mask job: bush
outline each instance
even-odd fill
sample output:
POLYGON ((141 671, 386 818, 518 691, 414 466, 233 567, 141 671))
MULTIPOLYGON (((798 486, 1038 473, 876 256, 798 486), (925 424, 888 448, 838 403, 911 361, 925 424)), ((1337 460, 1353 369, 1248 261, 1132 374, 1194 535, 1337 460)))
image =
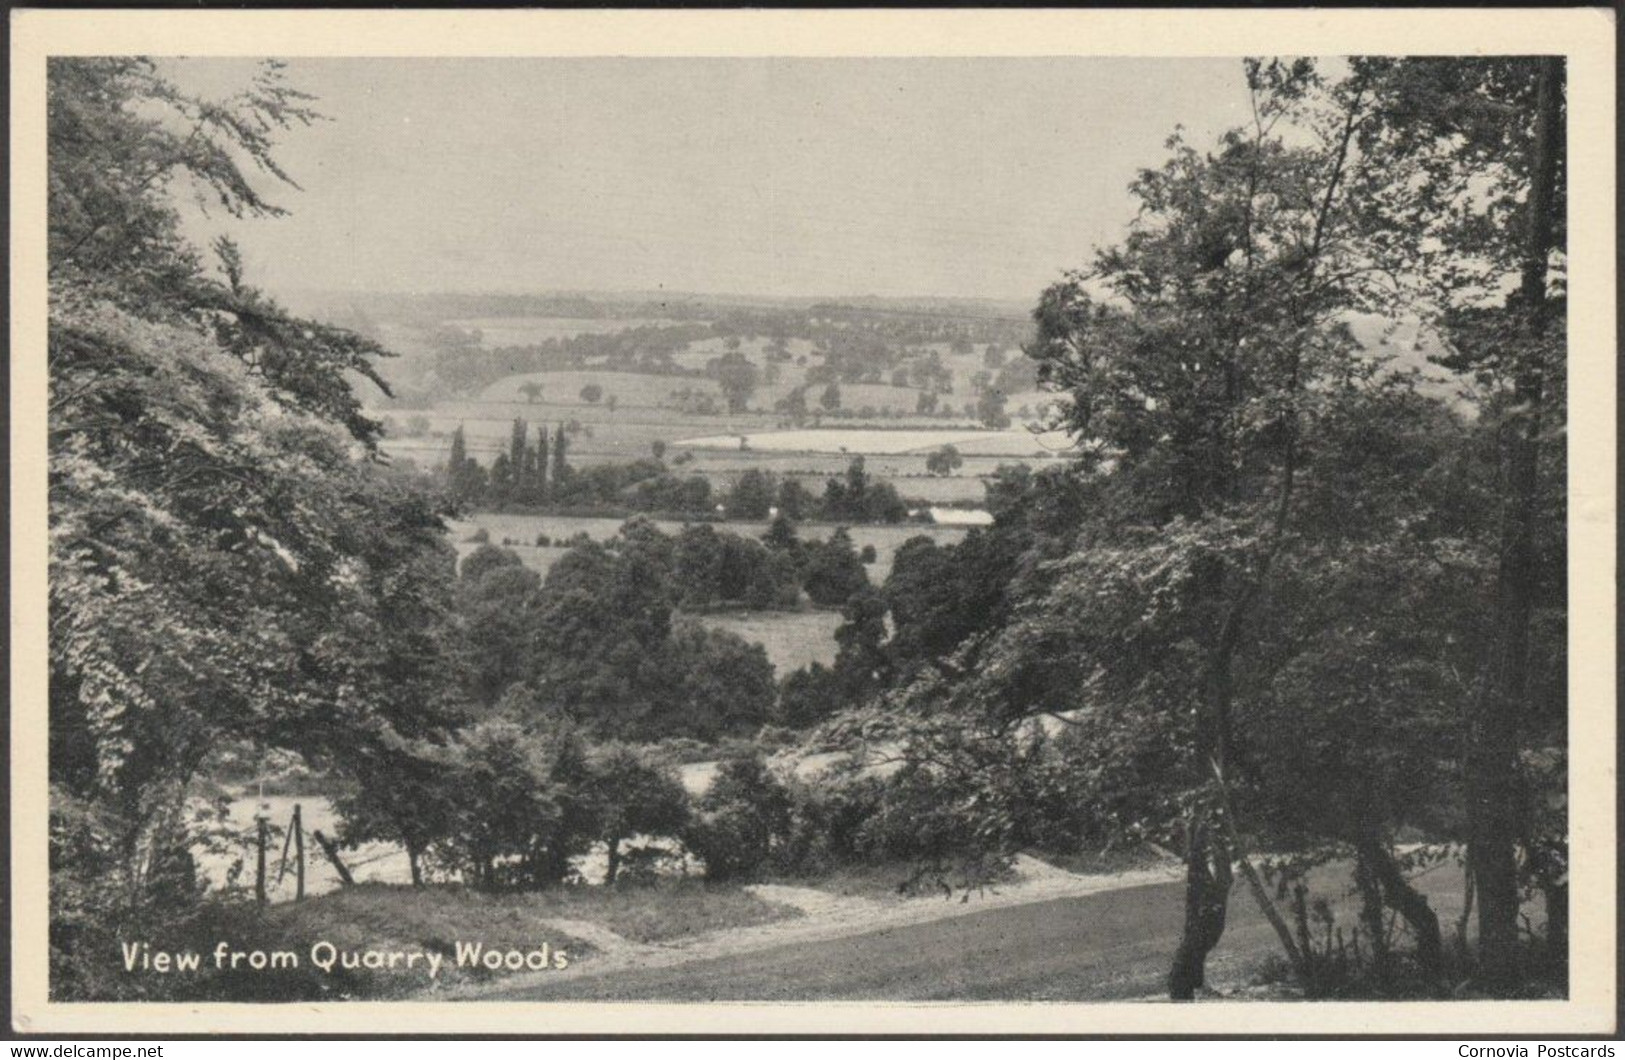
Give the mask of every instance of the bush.
POLYGON ((806 667, 787 674, 780 683, 777 716, 782 724, 797 729, 806 729, 821 722, 839 710, 844 704, 841 685, 833 671, 822 663, 815 661, 806 667))
POLYGON ((469 543, 483 544, 490 542, 490 534, 488 529, 484 527, 479 527, 464 540, 469 543))
POLYGON ((814 603, 824 607, 843 606, 852 595, 869 586, 868 576, 845 528, 838 528, 825 543, 808 542, 805 551, 805 564, 803 568, 803 586, 814 603))
POLYGON ((570 859, 588 850, 600 825, 590 789, 591 776, 581 741, 567 730, 557 729, 544 735, 532 735, 509 721, 491 718, 464 730, 445 754, 444 778, 448 820, 434 854, 479 889, 532 888, 563 882, 571 872, 570 859))
POLYGON ((700 802, 699 813, 684 836, 685 845, 704 863, 706 879, 719 881, 755 878, 767 865, 775 850, 789 839, 793 808, 788 790, 770 773, 761 758, 736 758, 721 765, 714 782, 700 802))

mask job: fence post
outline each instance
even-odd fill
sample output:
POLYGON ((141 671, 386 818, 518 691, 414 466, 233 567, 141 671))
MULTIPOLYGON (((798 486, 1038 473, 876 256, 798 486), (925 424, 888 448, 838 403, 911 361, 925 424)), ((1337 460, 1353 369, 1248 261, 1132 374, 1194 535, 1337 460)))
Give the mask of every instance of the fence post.
POLYGON ((267 902, 267 876, 266 853, 268 834, 268 819, 260 814, 256 819, 257 827, 257 861, 255 891, 257 903, 263 907, 267 902))
POLYGON ((343 863, 339 856, 336 844, 325 836, 319 828, 312 831, 313 837, 334 866, 339 875, 342 886, 351 886, 355 881, 348 869, 343 863))
POLYGON ((296 890, 295 901, 302 901, 305 895, 305 858, 304 839, 302 827, 301 806, 296 803, 293 810, 292 828, 295 848, 296 890))

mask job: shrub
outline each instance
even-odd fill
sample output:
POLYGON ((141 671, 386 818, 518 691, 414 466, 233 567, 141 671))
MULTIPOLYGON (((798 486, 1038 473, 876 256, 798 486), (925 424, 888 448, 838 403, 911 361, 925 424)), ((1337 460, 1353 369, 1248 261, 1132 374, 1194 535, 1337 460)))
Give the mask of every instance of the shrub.
MULTIPOLYGON (((485 543, 463 559, 460 568, 460 575, 465 582, 472 583, 476 581, 489 571, 503 567, 522 567, 522 562, 519 556, 507 548, 485 543)), ((504 545, 510 544, 505 538, 504 545)))
POLYGON ((787 674, 780 683, 777 715, 781 723, 792 728, 804 729, 819 723, 839 710, 844 704, 840 682, 832 670, 821 662, 815 661, 806 667, 787 674))
POLYGON ((808 543, 806 550, 806 561, 803 571, 803 586, 814 603, 826 607, 843 605, 852 595, 869 585, 867 575, 845 528, 838 528, 825 543, 808 543))
POLYGON ((685 845, 704 863, 707 880, 750 879, 765 869, 775 850, 789 839, 792 820, 792 804, 789 792, 758 757, 732 759, 721 766, 713 784, 700 801, 699 813, 684 836, 685 845))

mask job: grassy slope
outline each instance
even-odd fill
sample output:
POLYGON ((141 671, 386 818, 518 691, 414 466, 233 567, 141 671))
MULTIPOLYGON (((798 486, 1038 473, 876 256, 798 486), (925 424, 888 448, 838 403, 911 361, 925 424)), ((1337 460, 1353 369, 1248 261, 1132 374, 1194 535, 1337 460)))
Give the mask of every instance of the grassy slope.
POLYGON ((656 943, 709 931, 769 922, 798 914, 794 910, 762 900, 737 887, 709 886, 698 880, 669 880, 645 886, 564 888, 538 893, 486 894, 454 886, 410 887, 365 884, 295 903, 272 906, 261 916, 238 916, 228 927, 194 943, 200 950, 211 951, 214 936, 228 939, 235 949, 287 949, 298 953, 306 966, 293 973, 247 973, 207 985, 210 996, 267 1000, 292 1000, 325 997, 391 998, 413 994, 432 984, 421 962, 415 970, 361 970, 329 976, 307 966, 311 946, 325 939, 340 950, 431 951, 448 955, 437 981, 441 988, 460 982, 477 981, 508 973, 453 967, 456 942, 481 943, 490 948, 532 951, 546 943, 552 951, 565 950, 573 962, 591 960, 596 947, 553 922, 582 921, 639 943, 656 943))

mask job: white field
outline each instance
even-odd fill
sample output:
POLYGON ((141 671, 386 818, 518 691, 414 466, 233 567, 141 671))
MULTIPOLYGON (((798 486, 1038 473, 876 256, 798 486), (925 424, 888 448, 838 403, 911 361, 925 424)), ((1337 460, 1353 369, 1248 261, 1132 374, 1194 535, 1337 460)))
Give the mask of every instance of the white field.
POLYGON ((921 429, 811 428, 715 435, 679 440, 674 445, 696 449, 741 449, 741 438, 745 449, 767 452, 801 452, 893 455, 928 452, 946 445, 953 445, 965 454, 1024 456, 1047 451, 1057 454, 1070 448, 1070 437, 1061 431, 1036 434, 1020 427, 999 431, 956 429, 921 429))

